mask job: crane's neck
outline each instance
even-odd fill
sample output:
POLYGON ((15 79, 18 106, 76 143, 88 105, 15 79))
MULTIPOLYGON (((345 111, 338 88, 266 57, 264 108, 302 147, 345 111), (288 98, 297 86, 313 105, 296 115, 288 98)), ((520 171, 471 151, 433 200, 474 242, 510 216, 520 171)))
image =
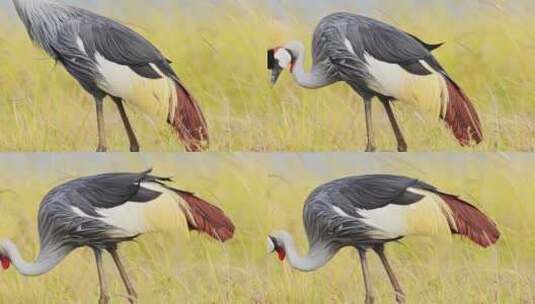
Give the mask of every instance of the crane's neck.
POLYGON ((26 16, 30 15, 32 12, 40 10, 44 6, 47 4, 54 3, 53 1, 45 0, 13 0, 14 5, 20 17, 23 18, 23 15, 26 16))
POLYGON ((323 69, 318 66, 313 66, 310 72, 306 72, 304 67, 305 59, 306 52, 304 47, 299 47, 292 49, 296 58, 295 62, 291 70, 295 80, 299 85, 305 88, 314 89, 320 88, 324 87, 333 83, 333 81, 327 77, 327 72, 323 69))
POLYGON ((73 13, 71 8, 53 0, 13 0, 15 7, 20 18, 24 24, 32 41, 52 56, 54 55, 54 51, 50 44, 55 41, 58 34, 61 30, 61 27, 65 21, 69 19, 73 13))
POLYGON ((15 244, 9 240, 0 241, 0 250, 11 262, 16 269, 24 276, 38 276, 47 273, 63 260, 71 250, 65 248, 61 250, 49 251, 46 250, 41 252, 39 256, 35 262, 28 262, 23 259, 15 244))
POLYGON ((296 249, 295 244, 292 237, 290 235, 287 239, 283 240, 286 253, 289 264, 294 268, 301 271, 308 272, 313 271, 323 266, 334 256, 335 252, 327 247, 315 245, 310 248, 307 256, 301 256, 296 249))

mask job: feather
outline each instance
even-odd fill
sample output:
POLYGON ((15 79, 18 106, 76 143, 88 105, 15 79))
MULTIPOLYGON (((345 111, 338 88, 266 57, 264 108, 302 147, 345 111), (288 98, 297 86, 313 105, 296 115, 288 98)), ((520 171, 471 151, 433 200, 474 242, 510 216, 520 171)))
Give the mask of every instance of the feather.
POLYGON ((461 145, 469 145, 473 141, 478 144, 483 140, 483 136, 481 127, 481 123, 477 112, 474 107, 471 101, 457 84, 447 76, 445 76, 448 96, 446 107, 443 111, 445 110, 445 115, 441 115, 441 118, 446 122, 461 145))
POLYGON ((453 220, 450 224, 452 232, 466 237, 482 247, 487 247, 496 243, 500 236, 500 234, 494 222, 474 206, 458 197, 449 194, 439 193, 439 195, 451 210, 453 220))
POLYGON ((207 124, 201 109, 199 105, 195 99, 179 81, 176 81, 176 93, 171 96, 168 120, 168 122, 174 128, 181 140, 185 143, 187 151, 192 152, 197 152, 207 149, 209 145, 209 137, 207 124))
POLYGON ((224 213, 221 209, 207 202, 191 193, 175 189, 172 189, 186 202, 187 206, 186 215, 190 229, 206 233, 212 237, 223 242, 224 242, 232 238, 234 233, 235 227, 231 221, 224 213))

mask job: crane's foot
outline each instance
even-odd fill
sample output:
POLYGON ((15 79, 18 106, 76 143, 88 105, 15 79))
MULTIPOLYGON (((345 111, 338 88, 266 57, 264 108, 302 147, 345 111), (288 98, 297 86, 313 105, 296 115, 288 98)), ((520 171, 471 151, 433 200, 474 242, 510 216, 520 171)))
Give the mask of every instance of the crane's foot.
POLYGON ((401 144, 399 145, 398 146, 398 152, 407 152, 408 150, 408 148, 406 144, 401 144))
POLYGON ((96 151, 97 152, 101 153, 102 152, 107 152, 107 147, 99 146, 96 151))
POLYGON ((375 303, 375 299, 374 296, 369 295, 367 296, 366 296, 365 300, 365 304, 373 304, 375 303))
POLYGON ((140 147, 137 145, 132 145, 134 146, 130 146, 130 152, 134 152, 135 153, 140 152, 140 147))
POLYGON ((134 290, 133 294, 129 295, 128 296, 128 300, 130 304, 136 304, 138 301, 138 297, 136 293, 135 292, 134 290))
POLYGON ((109 296, 105 295, 101 295, 99 300, 99 304, 109 304, 110 300, 109 296))
POLYGON ((405 295, 401 290, 400 292, 396 292, 396 303, 399 304, 404 304, 406 303, 405 299, 405 295))
POLYGON ((376 152, 377 149, 376 148, 374 145, 368 145, 365 151, 366 152, 376 152))

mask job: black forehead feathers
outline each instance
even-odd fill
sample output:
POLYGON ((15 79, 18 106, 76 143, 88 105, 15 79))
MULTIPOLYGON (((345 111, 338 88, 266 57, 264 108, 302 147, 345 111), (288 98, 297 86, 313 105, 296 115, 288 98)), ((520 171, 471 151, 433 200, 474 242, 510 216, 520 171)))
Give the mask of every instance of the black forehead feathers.
POLYGON ((275 50, 273 49, 269 49, 267 55, 267 66, 269 70, 272 70, 275 66, 277 63, 277 61, 274 56, 275 54, 275 50))
POLYGON ((281 248, 281 244, 280 246, 278 239, 274 237, 270 236, 269 237, 271 240, 273 244, 275 249, 281 248))

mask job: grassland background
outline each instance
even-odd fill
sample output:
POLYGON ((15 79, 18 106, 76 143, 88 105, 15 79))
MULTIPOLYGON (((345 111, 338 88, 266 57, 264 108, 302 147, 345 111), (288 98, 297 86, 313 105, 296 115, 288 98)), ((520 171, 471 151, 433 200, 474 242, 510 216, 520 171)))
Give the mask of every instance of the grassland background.
MULTIPOLYGON (((307 246, 301 219, 303 202, 308 193, 321 183, 347 175, 373 173, 402 174, 422 179, 474 203, 498 222, 502 237, 496 246, 485 250, 457 238, 450 242, 425 238, 409 238, 398 244, 390 244, 387 249, 407 295, 408 303, 535 303, 535 221, 534 189, 535 156, 524 154, 415 154, 411 155, 291 154, 214 154, 194 155, 150 154, 79 155, 69 154, 14 154, 0 156, 0 192, 0 238, 13 238, 25 258, 32 259, 38 252, 36 217, 39 201, 50 188, 69 179, 84 175, 113 171, 155 169, 155 174, 175 176, 177 187, 197 192, 202 197, 223 207, 237 226, 235 239, 223 245, 195 233, 189 235, 177 232, 141 236, 137 242, 123 245, 120 249, 140 296, 140 303, 362 303, 364 293, 359 263, 354 250, 345 249, 325 267, 313 273, 299 273, 265 252, 265 238, 270 231, 284 228, 293 234, 302 252, 306 252, 307 246)), ((98 284, 92 251, 80 248, 49 274, 36 278, 23 278, 14 269, 0 273, 0 303, 90 303, 98 300, 98 284)), ((378 295, 378 303, 392 303, 393 299, 389 282, 377 258, 371 257, 371 271, 378 295)), ((110 284, 113 303, 125 303, 123 287, 110 258, 106 255, 105 264, 110 284)))
MULTIPOLYGON (((418 151, 533 151, 535 147, 535 37, 534 4, 529 1, 393 1, 389 0, 377 1, 373 6, 344 1, 321 2, 321 9, 311 11, 303 8, 303 2, 281 1, 273 11, 272 1, 178 1, 159 1, 166 4, 147 6, 145 1, 123 1, 104 2, 93 8, 132 27, 157 45, 170 59, 181 77, 201 103, 210 125, 214 151, 313 151, 364 150, 365 132, 362 101, 349 88, 342 84, 315 91, 298 88, 286 73, 276 88, 270 87, 265 66, 265 50, 293 39, 303 40, 308 46, 312 31, 320 17, 330 12, 345 10, 369 15, 393 24, 417 35, 430 42, 447 42, 435 54, 473 100, 482 118, 486 141, 476 148, 462 148, 435 117, 410 104, 398 106, 396 111, 411 149, 418 151)), ((0 12, 0 151, 91 151, 97 147, 94 102, 63 70, 32 45, 7 0, 1 0, 6 3, 0 12)), ((148 116, 130 107, 130 115, 145 151, 183 151, 182 147, 164 121, 164 117, 148 116)), ((110 149, 122 151, 129 149, 121 122, 112 103, 105 105, 110 149)), ((376 132, 379 147, 384 150, 395 150, 395 141, 382 107, 378 103, 375 107, 376 132)))

